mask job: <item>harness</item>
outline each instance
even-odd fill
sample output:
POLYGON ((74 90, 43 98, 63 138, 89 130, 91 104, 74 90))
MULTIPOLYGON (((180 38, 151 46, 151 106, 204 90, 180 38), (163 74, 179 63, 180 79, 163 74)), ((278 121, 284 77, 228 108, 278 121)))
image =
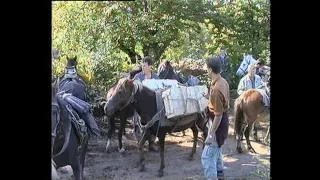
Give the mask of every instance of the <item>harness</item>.
POLYGON ((57 109, 57 120, 56 118, 57 122, 55 126, 54 131, 52 133, 52 137, 54 137, 55 139, 56 135, 56 130, 58 123, 59 125, 60 119, 60 110, 59 106, 56 102, 52 102, 52 106, 56 107, 57 109))
POLYGON ((66 105, 67 110, 68 110, 71 115, 71 121, 76 129, 78 137, 79 137, 79 142, 78 149, 82 148, 82 147, 84 143, 85 138, 87 137, 89 133, 88 132, 88 128, 87 128, 85 123, 83 119, 80 118, 78 114, 70 105, 66 105))
MULTIPOLYGON (((67 111, 68 110, 71 120, 70 125, 68 131, 72 130, 71 129, 72 124, 75 128, 79 139, 78 150, 82 148, 84 144, 84 141, 87 137, 89 135, 87 126, 86 125, 83 119, 80 118, 78 114, 71 106, 72 105, 67 104, 66 107, 67 111)), ((55 126, 54 130, 52 133, 52 137, 55 138, 56 136, 56 131, 59 123, 61 122, 60 117, 60 108, 57 102, 52 102, 52 106, 57 107, 57 122, 55 126)), ((64 145, 66 146, 64 148, 63 146, 59 153, 55 154, 54 157, 58 156, 58 155, 62 154, 68 145, 64 145)), ((65 91, 62 91, 58 93, 56 94, 59 95, 65 93, 65 91)), ((54 141, 53 144, 54 146, 54 141)))

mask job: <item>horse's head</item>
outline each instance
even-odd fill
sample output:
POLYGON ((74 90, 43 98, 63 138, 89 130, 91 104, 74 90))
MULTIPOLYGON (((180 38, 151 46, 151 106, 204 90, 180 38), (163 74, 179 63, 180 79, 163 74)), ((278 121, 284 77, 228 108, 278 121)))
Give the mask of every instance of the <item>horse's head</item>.
POLYGON ((77 66, 78 62, 77 61, 77 56, 76 56, 72 58, 67 57, 67 65, 65 66, 70 67, 77 66))
POLYGON ((174 79, 181 83, 182 83, 182 79, 175 73, 173 68, 170 62, 171 61, 165 61, 161 63, 158 68, 158 75, 160 79, 174 79))
POLYGON ((105 105, 104 109, 108 117, 109 116, 110 116, 115 113, 115 112, 124 108, 133 100, 133 96, 137 91, 139 87, 139 85, 143 85, 138 81, 133 80, 135 79, 123 78, 119 80, 112 92, 108 93, 108 100, 106 104, 105 105))
POLYGON ((256 60, 251 56, 253 55, 246 55, 248 56, 244 56, 244 57, 237 71, 236 70, 236 75, 241 76, 243 76, 247 71, 249 65, 251 64, 255 64, 256 62, 256 60))
POLYGON ((174 74, 173 68, 170 63, 170 61, 167 61, 167 60, 163 62, 159 65, 158 71, 158 75, 160 79, 169 79, 169 77, 172 77, 173 72, 174 74))

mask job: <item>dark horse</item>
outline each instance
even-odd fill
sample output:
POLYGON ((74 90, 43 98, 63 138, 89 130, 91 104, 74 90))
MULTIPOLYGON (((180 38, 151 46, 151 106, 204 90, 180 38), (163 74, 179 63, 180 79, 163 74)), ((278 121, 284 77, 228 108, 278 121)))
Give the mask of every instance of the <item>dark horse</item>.
MULTIPOLYGON (((141 118, 141 124, 146 124, 151 121, 158 111, 157 102, 156 98, 158 97, 156 92, 143 85, 140 81, 126 78, 121 78, 118 82, 114 91, 111 97, 108 101, 105 107, 107 115, 111 115, 115 112, 125 107, 130 103, 132 103, 135 110, 141 118)), ((191 160, 196 151, 197 140, 198 136, 197 124, 200 129, 205 127, 205 120, 201 114, 196 114, 187 116, 177 119, 159 119, 161 123, 165 122, 177 122, 167 126, 160 126, 159 121, 154 122, 151 127, 146 130, 146 134, 142 137, 139 143, 139 152, 140 156, 139 161, 140 167, 140 171, 143 171, 145 167, 144 160, 145 160, 142 147, 151 133, 159 138, 160 148, 161 163, 160 168, 158 171, 158 176, 161 177, 163 176, 163 169, 165 168, 164 161, 164 152, 165 136, 167 132, 179 132, 191 128, 193 133, 194 139, 193 147, 188 159, 191 160), (177 123, 180 122, 180 125, 177 123)))
POLYGON ((165 61, 161 63, 158 68, 158 75, 160 79, 174 79, 178 81, 179 83, 184 84, 188 81, 184 78, 184 76, 183 78, 181 74, 177 73, 175 73, 173 67, 171 65, 170 61, 165 61))
POLYGON ((82 121, 74 117, 78 117, 78 116, 73 107, 70 106, 63 98, 64 92, 59 92, 59 77, 52 85, 52 147, 53 159, 57 169, 58 168, 68 165, 71 165, 73 172, 75 180, 83 180, 84 178, 83 173, 85 161, 85 155, 87 151, 88 147, 89 134, 85 124, 83 120, 82 121), (80 134, 77 132, 83 132, 80 134))
MULTIPOLYGON (((117 116, 120 120, 120 128, 118 132, 118 140, 119 144, 118 148, 119 152, 123 152, 126 150, 123 148, 122 141, 122 136, 125 132, 125 128, 127 121, 127 119, 134 116, 134 109, 133 105, 129 103, 128 106, 124 107, 124 108, 119 110, 108 116, 108 131, 107 136, 108 140, 107 141, 106 150, 108 151, 111 144, 111 141, 112 135, 115 129, 115 119, 117 116)), ((141 66, 137 66, 132 70, 128 73, 126 73, 121 76, 122 78, 127 77, 131 79, 138 73, 143 71, 141 66)), ((107 91, 106 96, 106 101, 109 99, 114 92, 116 85, 116 83, 112 85, 112 87, 107 91)))

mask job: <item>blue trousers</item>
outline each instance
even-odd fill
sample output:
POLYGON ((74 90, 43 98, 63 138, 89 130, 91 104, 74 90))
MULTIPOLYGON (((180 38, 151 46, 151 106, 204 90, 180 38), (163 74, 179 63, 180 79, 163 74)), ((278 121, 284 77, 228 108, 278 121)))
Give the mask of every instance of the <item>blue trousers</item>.
POLYGON ((217 171, 223 171, 224 165, 223 166, 222 151, 222 147, 220 148, 217 146, 207 145, 206 144, 202 153, 201 160, 202 165, 204 169, 204 174, 206 179, 210 179, 213 177, 217 177, 217 171))

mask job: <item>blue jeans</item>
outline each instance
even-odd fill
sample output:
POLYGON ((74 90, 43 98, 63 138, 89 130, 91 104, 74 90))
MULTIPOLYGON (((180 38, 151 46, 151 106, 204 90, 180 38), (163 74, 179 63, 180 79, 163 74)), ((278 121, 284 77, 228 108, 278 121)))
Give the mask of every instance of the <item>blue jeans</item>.
POLYGON ((210 179, 214 177, 217 177, 217 171, 223 171, 224 165, 223 166, 222 151, 222 147, 220 148, 217 146, 205 145, 204 149, 202 153, 201 160, 202 165, 204 169, 204 174, 206 179, 210 179))

